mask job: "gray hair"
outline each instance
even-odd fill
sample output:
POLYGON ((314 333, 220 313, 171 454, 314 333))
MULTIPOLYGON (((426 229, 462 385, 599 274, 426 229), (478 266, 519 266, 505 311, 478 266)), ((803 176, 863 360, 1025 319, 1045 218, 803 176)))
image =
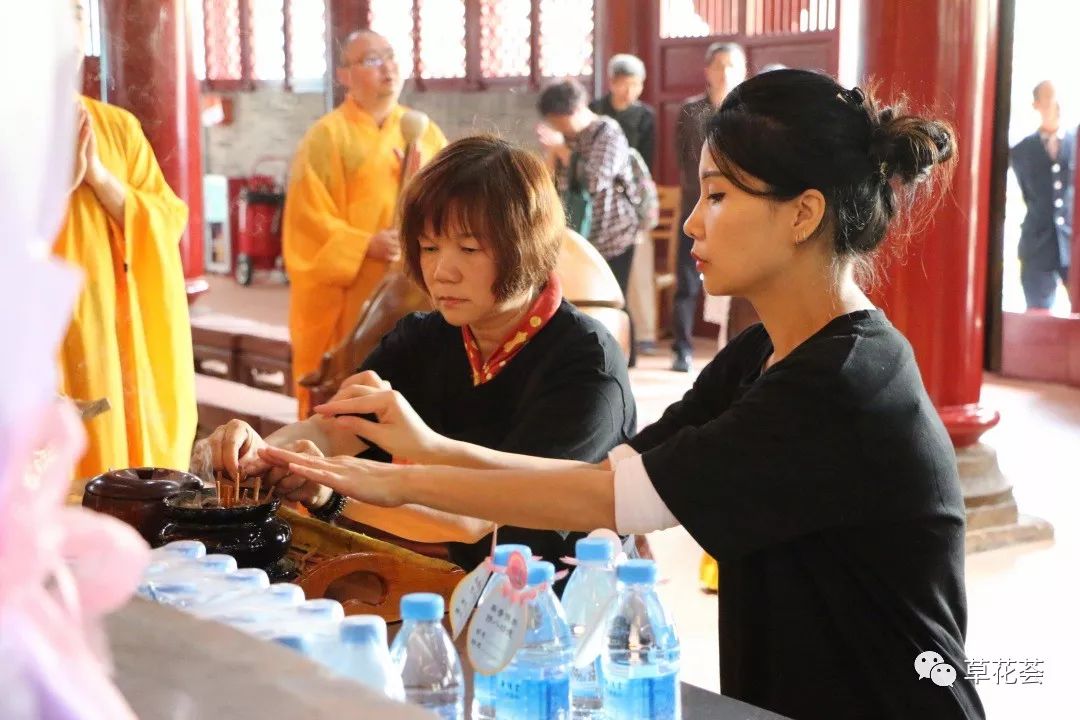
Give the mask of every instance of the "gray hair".
POLYGON ((645 78, 646 74, 645 66, 642 60, 635 56, 630 54, 617 54, 612 56, 608 64, 608 76, 612 78, 623 76, 629 76, 645 78))
POLYGON ((705 65, 707 66, 711 64, 717 54, 724 53, 738 57, 744 66, 746 63, 746 54, 744 48, 739 44, 735 42, 723 41, 718 41, 709 45, 705 53, 705 65))

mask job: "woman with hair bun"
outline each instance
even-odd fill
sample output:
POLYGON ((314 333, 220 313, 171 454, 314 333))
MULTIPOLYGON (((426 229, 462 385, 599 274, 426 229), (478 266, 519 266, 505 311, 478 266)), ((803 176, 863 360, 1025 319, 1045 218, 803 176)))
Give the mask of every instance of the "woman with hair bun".
MULTIPOLYGON (((965 670, 964 506, 950 439, 923 385, 911 347, 858 284, 873 255, 921 197, 934 200, 946 186, 957 148, 949 125, 877 103, 870 92, 845 89, 827 76, 799 70, 776 70, 741 83, 709 120, 700 165, 701 195, 685 226, 708 293, 748 297, 763 321, 734 338, 701 373, 693 387, 658 420, 595 465, 489 452, 484 470, 452 468, 463 449, 413 420, 396 422, 394 443, 429 448, 420 466, 399 467, 347 458, 313 459, 270 449, 263 453, 293 472, 367 502, 390 506, 412 503, 523 527, 589 529, 614 526, 621 533, 647 532, 681 524, 720 564, 720 685, 725 694, 794 718, 983 718, 983 709, 965 670)), ((401 399, 375 389, 338 407, 339 412, 380 412, 388 417, 407 417, 387 410, 401 399)))

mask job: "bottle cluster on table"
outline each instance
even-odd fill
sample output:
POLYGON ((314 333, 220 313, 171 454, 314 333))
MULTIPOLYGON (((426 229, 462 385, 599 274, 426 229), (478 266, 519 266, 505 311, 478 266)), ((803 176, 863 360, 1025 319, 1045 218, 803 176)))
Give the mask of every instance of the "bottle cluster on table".
MULTIPOLYGON (((469 716, 477 720, 674 720, 681 717, 679 693, 679 643, 673 625, 656 592, 656 566, 649 560, 631 560, 615 565, 616 546, 605 538, 586 538, 577 542, 576 565, 560 600, 553 591, 556 570, 550 562, 528 560, 527 583, 519 601, 525 605, 525 638, 507 665, 495 675, 474 674, 474 691, 469 716)), ((302 588, 290 583, 271 584, 263 570, 239 569, 231 556, 208 554, 198 541, 178 541, 156 549, 137 592, 142 596, 233 627, 301 653, 335 673, 353 679, 390 698, 422 706, 445 720, 465 720, 465 681, 460 657, 443 625, 444 601, 440 595, 420 592, 404 596, 401 605, 402 627, 388 648, 386 621, 372 614, 346 617, 339 602, 323 599, 306 600, 302 588)), ((508 575, 495 571, 480 596, 478 608, 508 589, 508 575)), ((522 545, 500 545, 494 549, 493 565, 504 569, 513 553, 531 559, 531 549, 522 545)))

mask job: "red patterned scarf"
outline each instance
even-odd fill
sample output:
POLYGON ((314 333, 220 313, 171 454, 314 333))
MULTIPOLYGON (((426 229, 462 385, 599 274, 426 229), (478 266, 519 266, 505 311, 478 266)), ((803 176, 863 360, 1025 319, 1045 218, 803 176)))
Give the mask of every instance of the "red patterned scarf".
POLYGON ((462 334, 466 353, 470 364, 474 386, 478 386, 492 380, 507 364, 551 319, 561 304, 562 298, 561 284, 557 275, 552 272, 544 288, 518 326, 508 334, 504 341, 486 362, 482 360, 478 344, 471 330, 467 325, 462 327, 462 334))

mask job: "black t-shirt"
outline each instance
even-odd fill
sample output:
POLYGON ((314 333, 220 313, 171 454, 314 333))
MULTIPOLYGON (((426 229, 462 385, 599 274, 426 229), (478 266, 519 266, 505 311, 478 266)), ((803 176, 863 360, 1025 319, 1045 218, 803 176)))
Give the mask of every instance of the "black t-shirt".
POLYGON ((739 335, 703 370, 690 392, 632 440, 659 495, 674 515, 720 566, 721 692, 799 720, 858 718, 983 718, 981 703, 965 674, 964 506, 950 439, 923 386, 911 347, 880 311, 860 311, 837 318, 765 372, 761 372, 773 346, 761 324, 739 335), (943 688, 917 676, 914 659, 924 651, 937 651, 956 672, 955 684, 943 688))
MULTIPOLYGON (((362 369, 372 369, 401 393, 431 429, 449 438, 507 452, 590 462, 600 462, 614 446, 628 441, 636 428, 636 405, 630 390, 626 359, 613 337, 601 324, 564 300, 550 321, 492 380, 474 387, 461 333, 438 313, 412 314, 402 319, 367 358, 362 369)), ((574 544, 581 534, 501 526, 498 531, 499 543, 527 543, 535 553, 550 561, 574 553, 574 544)), ((490 535, 476 544, 449 543, 451 559, 469 571, 489 553, 490 535)), ((382 449, 372 448, 361 456, 384 460, 390 459, 382 449)))

